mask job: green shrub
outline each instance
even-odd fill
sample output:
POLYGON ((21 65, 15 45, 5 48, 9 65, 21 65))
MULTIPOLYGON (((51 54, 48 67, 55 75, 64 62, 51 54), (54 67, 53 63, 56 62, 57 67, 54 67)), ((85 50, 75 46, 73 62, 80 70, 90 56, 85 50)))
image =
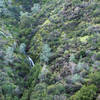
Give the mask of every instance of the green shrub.
POLYGON ((63 84, 59 83, 60 84, 57 84, 56 88, 57 88, 60 94, 65 92, 65 88, 63 84))
POLYGON ((6 100, 13 100, 11 96, 7 95, 6 96, 6 100))
POLYGON ((88 71, 89 69, 89 68, 88 64, 83 62, 80 62, 77 64, 76 71, 81 71, 85 70, 88 71))
MULTIPOLYGON (((80 58, 86 57, 86 53, 85 50, 81 50, 81 51, 77 53, 76 58, 78 59, 82 59, 80 58)), ((82 41, 83 41, 83 40, 82 39, 82 41)), ((86 41, 86 40, 85 39, 85 41, 86 41)))
POLYGON ((41 66, 38 64, 37 64, 33 67, 32 68, 30 74, 28 77, 29 77, 28 81, 28 85, 31 86, 31 84, 33 88, 34 87, 36 83, 37 79, 38 81, 39 74, 41 70, 41 66), (33 85, 33 83, 34 83, 34 84, 33 85))
POLYGON ((78 74, 74 74, 74 76, 73 74, 71 78, 72 82, 73 83, 82 81, 82 77, 78 74))
POLYGON ((100 72, 94 72, 96 73, 91 73, 89 76, 89 78, 93 84, 97 85, 98 87, 100 84, 100 72))
POLYGON ((96 54, 96 60, 100 60, 100 52, 96 54))
POLYGON ((93 12, 93 16, 96 17, 100 15, 100 9, 97 9, 93 12))
POLYGON ((47 88, 48 94, 52 94, 55 95, 63 93, 65 90, 64 85, 60 83, 59 84, 53 85, 48 86, 47 88))
POLYGON ((93 100, 95 95, 96 95, 97 87, 95 85, 91 85, 89 86, 84 86, 69 99, 72 100, 93 100))
POLYGON ((70 62, 76 62, 76 59, 74 54, 71 54, 70 58, 69 59, 70 62))
POLYGON ((28 100, 28 96, 29 92, 28 90, 25 90, 21 99, 19 100, 28 100))
POLYGON ((46 89, 46 84, 44 83, 39 83, 41 84, 37 84, 34 88, 34 89, 31 94, 30 99, 31 100, 33 100, 34 97, 35 100, 39 100, 38 99, 40 100, 41 97, 42 100, 44 96, 45 98, 47 94, 46 89))
POLYGON ((23 77, 28 74, 30 70, 30 66, 25 55, 16 55, 16 59, 21 59, 18 61, 14 62, 14 66, 16 69, 16 73, 17 71, 18 75, 23 77), (19 73, 20 73, 20 74, 19 75, 19 73))
POLYGON ((51 0, 40 0, 43 2, 41 3, 45 3, 51 0))
POLYGON ((74 6, 75 6, 81 3, 81 0, 72 0, 73 7, 74 6))
POLYGON ((100 16, 99 16, 95 18, 94 17, 93 21, 95 24, 99 24, 100 22, 100 16))
POLYGON ((42 43, 43 40, 41 34, 37 34, 39 33, 35 34, 35 35, 32 39, 30 43, 32 43, 30 45, 31 47, 28 52, 32 55, 32 59, 35 61, 39 59, 40 55, 40 54, 42 51, 43 41, 42 43))
POLYGON ((5 94, 7 93, 8 94, 12 94, 14 89, 15 89, 16 86, 12 83, 5 83, 2 87, 3 90, 5 94))
POLYGON ((13 100, 18 100, 20 99, 16 96, 14 96, 13 100))
POLYGON ((48 86, 47 91, 48 89, 48 94, 56 94, 56 89, 55 85, 52 85, 48 86))

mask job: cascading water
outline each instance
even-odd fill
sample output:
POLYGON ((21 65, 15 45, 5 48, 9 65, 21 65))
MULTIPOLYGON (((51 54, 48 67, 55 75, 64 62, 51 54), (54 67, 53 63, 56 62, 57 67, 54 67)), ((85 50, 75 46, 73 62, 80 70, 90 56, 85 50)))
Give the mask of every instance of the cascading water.
POLYGON ((25 43, 21 43, 20 48, 19 47, 20 53, 21 53, 25 55, 26 55, 27 58, 29 62, 31 68, 35 65, 32 59, 30 59, 32 58, 28 56, 25 50, 26 46, 25 43))
POLYGON ((28 56, 27 55, 31 68, 35 65, 32 59, 28 56))

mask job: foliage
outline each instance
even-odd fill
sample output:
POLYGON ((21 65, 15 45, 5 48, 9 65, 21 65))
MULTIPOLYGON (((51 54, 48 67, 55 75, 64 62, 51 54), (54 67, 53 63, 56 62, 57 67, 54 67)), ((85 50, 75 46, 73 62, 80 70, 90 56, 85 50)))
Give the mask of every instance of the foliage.
POLYGON ((14 3, 18 5, 21 5, 25 11, 30 11, 32 6, 33 6, 34 3, 43 3, 43 4, 47 2, 49 0, 40 0, 42 1, 38 0, 28 0, 30 1, 24 0, 13 0, 14 3))
POLYGON ((98 71, 99 72, 90 73, 89 78, 93 84, 97 85, 98 87, 100 83, 100 72, 98 71))
POLYGON ((23 43, 21 43, 19 48, 20 52, 20 53, 24 53, 25 55, 25 51, 26 45, 23 43))
POLYGON ((32 47, 29 49, 29 53, 33 54, 32 55, 33 60, 35 61, 39 59, 40 55, 40 54, 42 50, 41 50, 43 45, 42 38, 41 34, 38 34, 38 33, 32 38, 30 46, 32 47))
POLYGON ((31 94, 30 99, 33 100, 33 98, 36 99, 42 98, 46 97, 47 93, 45 92, 47 92, 46 88, 46 84, 44 83, 39 83, 41 84, 37 84, 34 88, 33 92, 31 94))
POLYGON ((14 61, 15 70, 16 68, 16 73, 20 75, 18 76, 22 76, 23 77, 29 73, 30 66, 25 55, 17 55, 16 59, 21 59, 19 61, 15 62, 14 61))
POLYGON ((8 47, 6 50, 6 56, 5 57, 6 63, 8 63, 11 62, 9 63, 13 62, 14 58, 13 60, 14 56, 13 55, 14 51, 13 47, 8 47))
POLYGON ((22 28, 26 27, 30 27, 30 26, 32 22, 32 16, 30 16, 28 12, 23 13, 25 12, 20 12, 20 23, 22 28))
POLYGON ((32 67, 29 77, 28 81, 28 85, 31 86, 31 84, 33 88, 35 86, 38 79, 39 74, 41 70, 41 66, 38 64, 37 64, 33 67, 32 67), (33 81, 34 84, 32 84, 33 81))
POLYGON ((0 8, 0 47, 0 100, 59 100, 65 100, 71 98, 71 100, 91 100, 95 99, 95 94, 98 95, 98 91, 96 92, 96 87, 100 88, 99 87, 100 81, 99 75, 100 65, 99 61, 100 61, 100 29, 99 16, 100 18, 100 9, 99 0, 0 0, 0 4, 2 8, 0 8), (34 61, 36 65, 31 68, 30 67, 27 57, 31 57, 34 61), (85 82, 85 78, 89 78, 86 80, 88 81, 87 86, 84 86, 85 82), (1 4, 2 1, 7 1, 6 5, 1 4))
POLYGON ((29 92, 28 90, 24 90, 23 96, 22 96, 21 100, 28 100, 28 96, 29 92))
MULTIPOLYGON (((28 78, 27 82, 29 82, 25 85, 28 85, 26 86, 30 88, 29 89, 24 91, 23 95, 21 99, 22 100, 28 100, 26 99, 31 98, 29 97, 34 89, 35 85, 36 86, 38 79, 39 74, 41 70, 41 66, 38 64, 37 64, 33 67, 32 68, 29 75, 28 74, 28 78)), ((34 93, 34 95, 35 95, 35 94, 34 93)))
POLYGON ((96 55, 96 60, 100 60, 100 53, 99 51, 96 55))
POLYGON ((62 93, 64 93, 65 89, 63 84, 59 83, 57 84, 48 86, 47 88, 48 94, 49 94, 57 95, 58 93, 58 95, 62 93))
POLYGON ((71 79, 73 83, 82 81, 82 77, 80 75, 76 74, 74 75, 72 75, 71 79))
POLYGON ((49 72, 46 65, 45 64, 42 68, 41 73, 40 71, 39 77, 40 81, 44 81, 46 78, 47 73, 49 72))
POLYGON ((77 65, 76 69, 77 71, 81 71, 85 70, 88 71, 89 69, 89 68, 88 64, 81 62, 80 61, 77 65))
POLYGON ((93 100, 95 95, 96 95, 97 87, 95 85, 91 85, 89 86, 84 86, 69 99, 72 100, 93 100))
POLYGON ((23 10, 30 11, 31 8, 33 3, 36 2, 40 1, 38 0, 30 0, 32 1, 23 0, 19 1, 21 0, 13 0, 14 3, 18 5, 23 5, 21 6, 25 9, 23 10))
POLYGON ((5 94, 11 94, 12 96, 13 92, 13 91, 16 86, 12 83, 5 83, 2 87, 3 90, 5 94))
POLYGON ((69 59, 70 62, 76 62, 76 59, 74 54, 71 54, 70 58, 69 59))
POLYGON ((34 14, 40 11, 40 4, 36 3, 35 3, 33 7, 31 9, 32 13, 34 14))
POLYGON ((81 0, 72 0, 72 2, 73 6, 77 5, 81 3, 81 0))
POLYGON ((50 57, 52 56, 51 49, 48 44, 44 44, 42 48, 42 53, 40 55, 40 60, 43 62, 48 63, 50 57))

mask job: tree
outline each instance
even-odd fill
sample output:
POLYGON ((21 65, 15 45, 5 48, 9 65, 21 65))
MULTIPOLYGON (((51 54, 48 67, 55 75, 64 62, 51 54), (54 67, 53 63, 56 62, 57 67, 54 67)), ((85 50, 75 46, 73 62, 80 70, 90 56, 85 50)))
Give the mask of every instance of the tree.
POLYGON ((23 10, 30 11, 32 6, 33 6, 34 3, 38 3, 40 1, 38 0, 13 0, 14 3, 20 5, 25 9, 23 10))
POLYGON ((24 53, 25 55, 25 51, 26 45, 23 43, 21 43, 20 46, 19 51, 20 49, 20 53, 24 53))
POLYGON ((42 48, 42 53, 40 55, 40 61, 46 63, 48 63, 50 57, 52 56, 51 49, 48 44, 44 44, 42 48))

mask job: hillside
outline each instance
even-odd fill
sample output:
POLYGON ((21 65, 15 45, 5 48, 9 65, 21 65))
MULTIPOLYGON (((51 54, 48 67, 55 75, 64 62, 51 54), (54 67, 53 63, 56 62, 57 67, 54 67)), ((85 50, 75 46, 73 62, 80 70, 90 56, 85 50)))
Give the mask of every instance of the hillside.
POLYGON ((28 0, 0 0, 0 100, 100 100, 100 1, 98 0, 28 0))

